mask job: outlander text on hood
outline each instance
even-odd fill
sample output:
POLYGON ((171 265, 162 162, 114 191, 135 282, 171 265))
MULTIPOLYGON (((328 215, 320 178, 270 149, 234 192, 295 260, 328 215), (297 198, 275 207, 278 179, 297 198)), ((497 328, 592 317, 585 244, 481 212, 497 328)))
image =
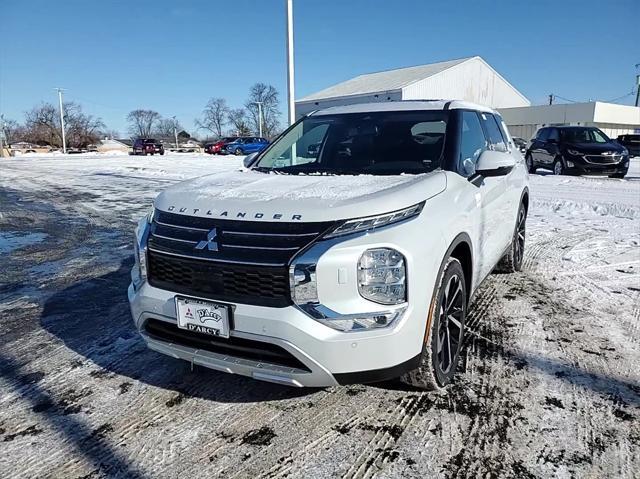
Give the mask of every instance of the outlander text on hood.
POLYGON ((157 197, 152 210, 136 229, 135 264, 128 293, 133 319, 148 347, 165 354, 220 371, 293 386, 325 386, 399 379, 419 388, 443 387, 453 379, 462 347, 468 306, 480 283, 495 269, 513 273, 522 267, 529 196, 527 169, 499 114, 487 108, 462 101, 403 101, 335 107, 312 113, 291 126, 279 139, 245 163, 252 165, 239 171, 202 177, 172 186, 157 197))

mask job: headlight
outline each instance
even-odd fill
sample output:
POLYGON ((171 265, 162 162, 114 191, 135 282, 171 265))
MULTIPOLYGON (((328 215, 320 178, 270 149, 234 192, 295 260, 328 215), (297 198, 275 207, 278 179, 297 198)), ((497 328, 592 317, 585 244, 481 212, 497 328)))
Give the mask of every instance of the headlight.
POLYGON ((134 247, 134 253, 135 263, 131 272, 131 277, 135 288, 137 289, 142 282, 146 280, 147 276, 147 266, 146 259, 147 241, 151 223, 153 220, 155 209, 153 208, 145 217, 141 218, 135 230, 134 247))
POLYGON ((419 215, 423 208, 425 202, 422 202, 407 208, 380 215, 360 218, 348 220, 326 235, 325 238, 332 238, 337 236, 370 230, 403 221, 419 215))
POLYGON ((404 256, 396 250, 388 248, 378 248, 365 251, 358 262, 358 285, 359 293, 366 299, 382 304, 398 304, 406 301, 406 272, 404 256))
POLYGON ((567 153, 574 156, 582 156, 582 153, 576 150, 571 149, 567 149, 567 153))

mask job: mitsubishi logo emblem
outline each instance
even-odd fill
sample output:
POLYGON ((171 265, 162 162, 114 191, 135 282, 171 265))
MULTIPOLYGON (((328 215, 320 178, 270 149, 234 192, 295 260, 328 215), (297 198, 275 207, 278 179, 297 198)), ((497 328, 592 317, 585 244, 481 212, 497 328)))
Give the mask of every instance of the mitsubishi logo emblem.
POLYGON ((202 250, 206 248, 210 251, 219 251, 218 247, 217 236, 217 229, 213 227, 207 234, 207 240, 203 240, 198 243, 195 247, 195 249, 202 250))

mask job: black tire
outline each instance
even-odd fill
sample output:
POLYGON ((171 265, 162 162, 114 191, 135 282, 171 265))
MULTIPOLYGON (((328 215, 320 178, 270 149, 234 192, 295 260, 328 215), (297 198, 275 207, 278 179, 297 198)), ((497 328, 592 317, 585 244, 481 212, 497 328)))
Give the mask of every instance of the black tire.
POLYGON ((524 204, 521 203, 519 208, 511 244, 509 250, 496 266, 495 271, 502 273, 513 273, 519 271, 521 271, 524 257, 526 233, 526 222, 527 212, 524 204))
POLYGON ((532 174, 536 174, 535 173, 537 169, 533 162, 533 160, 530 154, 528 154, 525 159, 526 164, 528 173, 532 174))
POLYGON ((243 155, 244 153, 241 148, 237 148, 234 150, 234 154, 237 156, 243 155))
POLYGON ((553 164, 553 171, 554 175, 566 175, 566 169, 563 161, 561 157, 557 158, 556 159, 553 164))
POLYGON ((467 293, 463 269, 459 260, 455 258, 449 258, 442 272, 429 312, 427 323, 426 339, 418 368, 403 375, 400 379, 404 383, 417 388, 428 390, 438 389, 444 387, 452 381, 457 368, 464 337, 464 328, 467 304, 467 293))

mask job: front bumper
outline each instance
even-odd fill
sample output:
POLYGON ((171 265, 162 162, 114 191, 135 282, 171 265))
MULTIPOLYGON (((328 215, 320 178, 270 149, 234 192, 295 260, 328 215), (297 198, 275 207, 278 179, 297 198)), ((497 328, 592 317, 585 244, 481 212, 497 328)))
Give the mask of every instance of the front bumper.
POLYGON ((207 350, 154 337, 145 328, 147 321, 153 319, 176 324, 174 293, 156 288, 144 282, 136 291, 132 283, 128 289, 131 312, 138 330, 149 348, 175 358, 223 372, 238 374, 261 380, 297 387, 323 387, 353 383, 382 381, 396 377, 418 366, 421 343, 421 337, 409 348, 408 335, 415 337, 415 332, 406 324, 411 324, 408 317, 412 312, 411 308, 407 309, 403 318, 396 325, 385 329, 345 334, 325 326, 311 319, 295 307, 273 308, 238 304, 234 305, 232 337, 274 344, 285 350, 302 364, 304 368, 291 367, 207 350))
POLYGON ((583 157, 567 156, 566 159, 567 163, 572 162, 573 166, 567 165, 568 172, 573 173, 580 174, 601 175, 626 174, 629 167, 629 157, 624 157, 620 161, 613 163, 595 163, 587 160, 583 157))

